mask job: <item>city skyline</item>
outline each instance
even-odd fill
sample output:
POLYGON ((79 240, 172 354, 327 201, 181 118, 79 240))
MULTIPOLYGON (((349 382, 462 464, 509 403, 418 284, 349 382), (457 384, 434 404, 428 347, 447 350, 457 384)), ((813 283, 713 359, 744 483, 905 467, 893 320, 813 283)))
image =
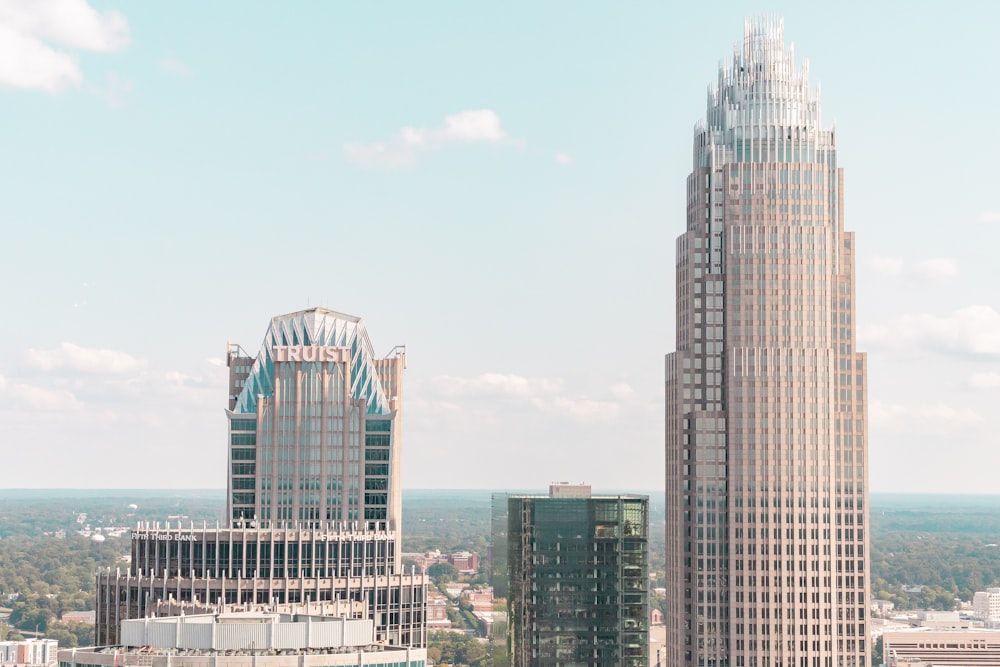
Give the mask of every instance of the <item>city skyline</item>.
POLYGON ((785 39, 783 20, 772 16, 745 20, 743 35, 719 69, 702 122, 693 130, 693 168, 687 179, 687 230, 677 238, 676 350, 666 355, 665 513, 667 666, 679 667, 867 667, 869 660, 867 609, 869 603, 867 357, 857 346, 856 323, 855 231, 844 222, 844 179, 836 131, 823 121, 821 102, 804 65, 785 39))
MULTIPOLYGON (((0 67, 0 92, 8 121, 0 125, 0 176, 8 186, 0 211, 5 230, 0 363, 0 454, 11 467, 26 467, 43 457, 53 463, 50 476, 13 484, 99 487, 109 466, 120 480, 143 480, 148 451, 170 451, 155 464, 188 487, 216 487, 225 467, 226 420, 215 398, 226 390, 225 341, 255 341, 262 316, 320 305, 363 314, 374 331, 393 331, 393 340, 374 340, 378 354, 407 343, 407 488, 537 488, 553 478, 586 479, 602 489, 658 489, 662 483, 662 352, 673 348, 673 240, 683 228, 684 177, 690 166, 689 130, 719 58, 731 48, 731 31, 752 9, 734 2, 679 10, 645 2, 609 13, 598 7, 512 5, 503 11, 444 4, 435 9, 324 7, 307 12, 177 4, 167 17, 154 8, 75 1, 85 19, 67 25, 29 3, 0 6, 0 36, 38 67, 0 67), (629 466, 605 466, 599 456, 611 441, 629 466), (626 344, 607 344, 611 327, 626 344), (489 474, 468 475, 471 460, 489 474)), ((845 211, 860 239, 857 251, 859 344, 870 353, 872 491, 991 492, 989 469, 1000 462, 1000 420, 991 409, 1000 393, 1000 322, 989 250, 1000 237, 1000 214, 990 195, 997 138, 978 129, 1000 109, 1000 92, 987 85, 997 65, 989 31, 998 8, 969 2, 942 15, 928 4, 846 5, 837 12, 774 4, 823 87, 825 120, 836 121, 847 174, 845 211)))

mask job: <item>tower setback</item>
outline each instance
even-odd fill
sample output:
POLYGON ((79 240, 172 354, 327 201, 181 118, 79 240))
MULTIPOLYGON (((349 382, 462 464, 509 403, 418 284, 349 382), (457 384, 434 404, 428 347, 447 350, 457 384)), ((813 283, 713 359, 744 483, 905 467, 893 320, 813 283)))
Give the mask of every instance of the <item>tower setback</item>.
POLYGON ((835 131, 821 124, 819 96, 810 90, 807 65, 797 66, 778 19, 747 19, 743 40, 721 67, 708 97, 706 119, 694 129, 693 170, 687 180, 687 227, 676 243, 676 351, 666 356, 666 496, 667 654, 670 667, 862 667, 868 656, 866 614, 868 594, 866 357, 855 348, 854 234, 843 229, 843 171, 838 165, 835 131))

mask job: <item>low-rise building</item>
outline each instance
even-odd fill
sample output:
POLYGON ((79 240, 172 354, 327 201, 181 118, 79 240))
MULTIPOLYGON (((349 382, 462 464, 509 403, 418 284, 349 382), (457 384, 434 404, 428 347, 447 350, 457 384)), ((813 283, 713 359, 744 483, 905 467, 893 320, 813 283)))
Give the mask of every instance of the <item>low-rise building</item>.
POLYGON ((980 591, 975 593, 973 599, 973 610, 976 617, 984 622, 988 627, 993 627, 997 624, 1000 624, 1000 588, 987 588, 987 591, 980 591))
POLYGON ((461 596, 462 600, 471 608, 473 612, 493 612, 493 591, 492 587, 485 587, 479 587, 462 591, 461 596))
POLYGON ((88 611, 70 611, 63 613, 60 620, 65 623, 82 623, 92 625, 94 625, 96 621, 96 610, 90 610, 88 611))
POLYGON ((373 667, 391 664, 401 667, 426 667, 426 649, 386 645, 375 641, 375 624, 371 618, 353 618, 304 613, 300 610, 273 612, 264 607, 239 611, 239 605, 222 612, 182 616, 152 617, 122 621, 119 634, 120 645, 59 650, 59 667, 245 667, 251 664, 257 667, 373 667))
POLYGON ((0 641, 0 665, 51 665, 56 663, 58 643, 55 639, 43 639, 33 638, 19 641, 0 641))
POLYGON ((971 622, 967 619, 961 618, 958 612, 950 611, 921 611, 917 613, 917 626, 937 630, 956 630, 967 629, 972 626, 971 622))
POLYGON ((454 553, 448 556, 448 562, 455 567, 458 572, 463 574, 476 573, 479 569, 479 554, 466 551, 454 553))
POLYGON ((907 631, 886 631, 883 635, 883 654, 885 663, 890 667, 918 667, 922 665, 961 667, 1000 667, 1000 631, 977 629, 946 631, 919 628, 907 631))
POLYGON ((439 593, 429 592, 427 603, 427 623, 428 629, 450 629, 452 625, 447 612, 449 605, 447 598, 439 593))
POLYGON ((895 609, 895 605, 893 601, 874 599, 871 604, 871 610, 874 615, 879 616, 883 616, 889 614, 895 609))

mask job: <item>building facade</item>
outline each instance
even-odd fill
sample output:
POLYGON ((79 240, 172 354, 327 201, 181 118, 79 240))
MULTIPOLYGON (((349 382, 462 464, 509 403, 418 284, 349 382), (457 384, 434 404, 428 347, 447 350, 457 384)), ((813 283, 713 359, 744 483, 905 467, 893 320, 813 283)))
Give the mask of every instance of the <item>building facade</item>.
POLYGON ((98 574, 96 642, 103 645, 116 645, 120 622, 149 615, 159 601, 244 604, 345 602, 352 617, 372 619, 376 641, 401 646, 426 645, 426 575, 400 570, 401 487, 400 464, 403 352, 399 346, 386 358, 376 358, 362 319, 318 307, 273 318, 255 358, 236 345, 229 345, 230 392, 228 402, 227 527, 141 525, 132 532, 132 557, 128 571, 108 571, 98 574))
POLYGON ((649 657, 648 612, 648 496, 590 496, 588 487, 585 493, 561 494, 558 490, 548 496, 511 495, 508 499, 507 558, 509 577, 508 626, 511 658, 513 667, 584 665, 646 667, 649 657))
POLYGON ((884 663, 890 667, 929 667, 936 665, 955 667, 1000 667, 1000 631, 990 630, 972 630, 938 631, 921 629, 910 631, 888 631, 883 634, 883 649, 884 663))
POLYGON ((0 641, 0 665, 20 666, 27 665, 36 666, 53 665, 57 662, 58 641, 53 639, 43 639, 33 638, 19 641, 0 641))
POLYGON ((466 551, 451 553, 447 558, 448 562, 455 567, 458 572, 464 574, 468 573, 475 574, 479 569, 479 554, 466 551))
POLYGON ((230 370, 228 504, 232 521, 256 521, 263 525, 291 523, 317 528, 331 521, 366 522, 371 528, 383 523, 398 531, 401 522, 400 453, 400 424, 404 354, 399 346, 386 358, 377 358, 361 318, 318 308, 273 318, 257 355, 251 358, 239 345, 229 345, 228 364, 230 370))
POLYGON ((716 85, 709 91, 706 120, 694 128, 693 171, 687 179, 687 226, 676 245, 676 351, 666 356, 666 488, 667 664, 673 667, 860 667, 867 664, 868 555, 866 357, 855 348, 854 235, 843 228, 843 170, 839 167, 835 132, 821 123, 819 96, 810 90, 807 65, 797 66, 778 19, 747 20, 742 41, 720 68, 716 85))
POLYGON ((59 667, 245 667, 252 665, 259 667, 425 667, 427 662, 424 648, 383 646, 375 641, 374 625, 370 619, 354 619, 327 616, 321 612, 326 605, 313 605, 314 613, 309 613, 304 607, 278 612, 242 607, 221 612, 130 620, 122 622, 120 642, 116 645, 63 650, 59 652, 59 667))
POLYGON ((973 609, 976 617, 983 621, 988 627, 993 627, 1000 622, 1000 588, 987 588, 986 591, 976 591, 973 598, 973 609))

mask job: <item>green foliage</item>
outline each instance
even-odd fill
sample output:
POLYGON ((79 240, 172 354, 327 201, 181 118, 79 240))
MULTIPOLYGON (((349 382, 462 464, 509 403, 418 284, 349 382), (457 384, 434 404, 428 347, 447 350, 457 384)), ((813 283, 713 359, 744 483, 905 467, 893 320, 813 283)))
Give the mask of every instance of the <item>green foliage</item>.
MULTIPOLYGON (((94 609, 94 573, 99 567, 118 566, 129 547, 128 537, 96 542, 75 535, 77 516, 85 511, 92 526, 132 525, 139 520, 165 521, 167 515, 184 514, 195 522, 219 520, 225 507, 222 492, 165 493, 161 491, 93 492, 22 492, 0 491, 0 595, 18 593, 17 601, 3 603, 11 608, 10 626, 0 625, 0 639, 20 637, 16 629, 46 631, 66 646, 91 644, 93 627, 56 621, 64 611, 94 609), (65 540, 42 533, 66 530, 65 540), (133 501, 141 507, 136 512, 127 507, 133 501)), ((900 608, 952 609, 955 596, 968 601, 975 591, 1000 584, 1000 497, 961 497, 874 495, 871 500, 871 589, 873 598, 892 600, 900 608), (922 586, 918 592, 906 592, 903 586, 922 586)), ((477 551, 486 559, 491 536, 491 494, 487 491, 408 491, 404 495, 405 550, 477 551)), ((457 633, 432 633, 443 636, 430 655, 440 654, 436 662, 505 667, 505 642, 482 643, 457 633)), ((655 575, 650 585, 662 585, 664 561, 663 499, 654 493, 650 500, 650 572, 655 575)), ((442 590, 444 582, 458 578, 452 565, 441 563, 429 571, 442 590)), ((457 627, 475 629, 478 623, 467 609, 450 611, 457 627)), ((654 595, 650 603, 661 607, 664 600, 654 595)), ((472 578, 473 582, 485 581, 484 573, 472 578)))
POLYGON ((29 601, 36 607, 46 608, 60 614, 64 611, 93 608, 93 595, 96 570, 100 567, 121 565, 121 557, 127 550, 128 540, 124 538, 109 538, 103 542, 96 542, 74 535, 62 540, 43 536, 31 537, 16 537, 0 540, 0 595, 19 594, 19 600, 12 605, 12 620, 19 611, 19 605, 29 601))
POLYGON ((45 634, 49 638, 59 640, 59 647, 93 646, 95 638, 95 629, 93 625, 82 623, 70 623, 52 622, 45 634))
MULTIPOLYGON (((0 495, 0 600, 6 600, 8 595, 17 595, 16 601, 10 604, 9 625, 30 632, 40 631, 58 640, 62 646, 91 645, 94 640, 93 627, 85 624, 62 624, 57 620, 64 612, 95 609, 95 574, 99 568, 120 566, 130 546, 129 535, 118 538, 106 535, 104 541, 97 541, 75 534, 82 526, 77 519, 85 514, 83 521, 93 529, 132 525, 139 521, 164 521, 170 515, 182 515, 193 521, 217 521, 224 511, 224 495, 220 492, 188 491, 167 493, 160 491, 1 490, 0 495), (139 510, 129 506, 139 504, 139 510)), ((0 627, 0 633, 11 634, 12 630, 0 627)))
POLYGON ((427 571, 428 575, 437 582, 446 583, 454 580, 458 573, 457 569, 451 564, 447 562, 439 562, 429 567, 427 571))
POLYGON ((464 633, 457 632, 437 631, 430 633, 429 640, 428 657, 437 656, 435 664, 464 665, 471 667, 493 667, 493 660, 489 653, 487 643, 464 633))
POLYGON ((224 518, 225 502, 224 491, 110 490, 23 490, 0 490, 0 540, 15 536, 41 536, 45 533, 65 530, 70 535, 81 527, 75 520, 81 514, 87 514, 86 522, 94 528, 113 526, 133 526, 140 521, 165 521, 168 516, 187 516, 189 521, 214 523, 224 518), (138 504, 138 509, 131 509, 130 504, 138 504))
POLYGON ((406 532, 405 550, 409 552, 424 552, 439 548, 444 553, 466 550, 483 554, 487 553, 491 527, 491 493, 487 491, 404 491, 403 510, 403 522, 406 532))
POLYGON ((955 597, 969 601, 975 592, 1000 584, 1000 523, 1000 497, 873 496, 871 503, 871 545, 872 589, 874 598, 891 600, 900 608, 953 609, 955 597), (919 592, 905 592, 903 586, 923 586, 919 592))
POLYGON ((24 641, 24 636, 19 633, 18 631, 6 623, 0 622, 0 641, 24 641))

